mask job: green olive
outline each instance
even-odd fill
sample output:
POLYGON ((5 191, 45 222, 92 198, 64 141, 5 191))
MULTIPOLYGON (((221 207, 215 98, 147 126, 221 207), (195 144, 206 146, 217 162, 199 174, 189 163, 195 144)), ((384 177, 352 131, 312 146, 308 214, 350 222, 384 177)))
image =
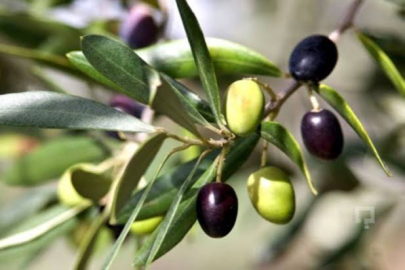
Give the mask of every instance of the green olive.
POLYGON ((265 101, 264 96, 258 84, 251 80, 240 80, 235 82, 229 87, 226 100, 226 116, 229 129, 236 135, 244 137, 254 132, 262 119, 265 101))
POLYGON ((131 226, 131 233, 135 235, 144 235, 152 233, 160 224, 162 221, 164 217, 162 216, 159 216, 151 218, 145 220, 137 221, 134 222, 131 226))
POLYGON ((247 183, 249 196, 253 205, 256 210, 264 219, 277 224, 286 224, 293 218, 295 211, 295 196, 293 187, 287 175, 280 169, 276 167, 265 167, 250 175, 247 183))

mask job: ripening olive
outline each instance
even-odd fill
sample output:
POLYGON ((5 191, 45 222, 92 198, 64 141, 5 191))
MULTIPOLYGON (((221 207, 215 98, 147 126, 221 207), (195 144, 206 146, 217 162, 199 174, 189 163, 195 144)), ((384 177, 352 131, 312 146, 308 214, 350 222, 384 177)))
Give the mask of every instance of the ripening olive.
POLYGON ((299 81, 305 81, 318 82, 326 78, 333 70, 337 62, 338 56, 338 52, 335 43, 325 36, 321 35, 313 35, 306 38, 296 45, 290 57, 289 64, 289 71, 294 78, 299 81))
MULTIPOLYGON (((137 118, 141 118, 143 112, 145 108, 145 106, 137 102, 125 95, 114 95, 110 102, 110 106, 118 110, 126 113, 136 117, 137 118)), ((120 139, 120 138, 117 132, 113 131, 107 131, 106 134, 111 137, 115 139, 120 139)))
POLYGON ((310 153, 322 159, 330 160, 338 157, 342 153, 344 141, 342 130, 338 120, 334 114, 328 110, 322 109, 324 110, 307 112, 304 116, 301 123, 301 131, 304 144, 310 153))
POLYGON ((163 216, 159 216, 151 218, 145 220, 137 221, 134 222, 131 226, 131 233, 135 235, 144 235, 152 233, 155 229, 159 226, 163 219, 163 216))
POLYGON ((286 224, 293 218, 295 211, 295 195, 293 187, 287 175, 280 169, 276 167, 265 167, 250 175, 247 184, 249 196, 253 205, 256 210, 264 219, 277 224, 286 224))
POLYGON ((159 27, 154 17, 154 11, 149 5, 141 3, 137 3, 130 10, 128 15, 122 23, 119 32, 120 36, 131 48, 136 49, 142 48, 150 45, 156 42, 158 38, 159 34, 159 27))
POLYGON ((238 208, 238 200, 235 192, 232 187, 224 183, 210 183, 201 188, 198 194, 196 208, 197 214, 197 218, 201 227, 208 236, 215 238, 220 238, 226 236, 232 229, 236 221, 238 208))
POLYGON ((226 102, 226 116, 229 129, 238 136, 246 136, 254 132, 262 119, 265 100, 262 92, 258 84, 251 80, 239 80, 230 85, 227 95, 226 102))
POLYGON ((116 109, 136 117, 141 118, 143 110, 144 110, 145 106, 124 95, 115 95, 110 102, 110 106, 116 108, 116 109))

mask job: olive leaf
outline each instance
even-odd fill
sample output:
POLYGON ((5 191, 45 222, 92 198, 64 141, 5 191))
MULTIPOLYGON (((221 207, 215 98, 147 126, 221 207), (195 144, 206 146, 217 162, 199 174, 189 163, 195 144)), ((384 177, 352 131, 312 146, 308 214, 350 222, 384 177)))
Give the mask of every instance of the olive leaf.
POLYGON ((32 186, 42 184, 47 181, 60 177, 68 168, 78 163, 91 162, 97 162, 102 160, 108 156, 104 149, 93 139, 85 136, 74 136, 66 135, 50 141, 46 142, 39 146, 31 152, 17 159, 10 168, 5 171, 0 180, 9 185, 32 186), (52 166, 48 166, 50 161, 52 161, 52 166))
POLYGON ((10 230, 14 229, 16 225, 20 224, 31 217, 42 209, 51 202, 56 200, 56 192, 55 187, 46 186, 46 187, 33 188, 21 196, 8 202, 0 207, 0 236, 4 236, 4 234, 7 234, 10 230))
MULTIPOLYGON (((94 76, 95 79, 133 98, 142 103, 149 105, 157 111, 166 115, 178 124, 184 127, 193 133, 199 136, 198 131, 194 123, 197 115, 196 110, 181 92, 172 87, 173 83, 167 85, 166 80, 161 80, 158 72, 149 66, 128 47, 118 42, 106 37, 92 35, 84 37, 82 44, 84 54, 89 61, 97 70, 95 73, 91 68, 89 76, 94 76)), ((201 123, 204 119, 201 115, 199 119, 201 123)), ((206 120, 204 124, 209 125, 206 120)))
MULTIPOLYGON (((197 161, 197 159, 192 160, 192 161, 185 163, 173 168, 164 174, 163 174, 157 179, 146 200, 138 216, 138 220, 142 220, 165 214, 183 182, 188 178, 197 161)), ((117 222, 121 224, 125 223, 128 219, 131 213, 136 206, 145 191, 145 187, 134 194, 131 197, 123 208, 118 214, 117 218, 117 222)), ((200 163, 193 179, 194 183, 210 166, 218 155, 220 151, 216 150, 211 153, 200 163)))
POLYGON ((101 170, 95 166, 91 164, 80 163, 73 166, 62 176, 67 178, 66 180, 71 184, 73 189, 77 192, 78 195, 93 202, 98 203, 108 192, 112 183, 111 179, 104 175, 105 172, 101 170))
MULTIPOLYGON (((223 75, 252 74, 257 75, 263 75, 279 77, 283 74, 278 67, 261 54, 251 49, 236 43, 221 39, 213 38, 206 38, 207 47, 213 63, 216 73, 223 75)), ((135 51, 143 60, 161 72, 166 74, 171 77, 176 78, 185 78, 198 76, 198 71, 187 39, 182 39, 161 43, 135 51)))
POLYGON ((357 30, 357 36, 359 40, 384 72, 385 74, 391 81, 400 94, 405 95, 405 81, 401 74, 398 70, 395 65, 386 53, 373 41, 363 33, 357 30))
POLYGON ((137 186, 141 178, 144 174, 155 157, 167 136, 163 133, 157 133, 146 141, 138 148, 125 167, 122 174, 114 183, 112 190, 110 202, 110 221, 113 225, 117 222, 116 218, 117 214, 126 203, 137 186))
MULTIPOLYGON (((173 223, 175 217, 179 208, 181 202, 185 194, 191 186, 192 181, 195 174, 201 161, 204 157, 204 154, 202 154, 197 161, 193 169, 190 173, 188 177, 181 186, 178 192, 173 200, 167 213, 164 219, 160 225, 158 231, 157 236, 153 244, 146 263, 146 268, 153 261, 165 240, 168 235, 169 228, 173 223)), ((212 169, 216 171, 217 166, 215 164, 212 169)), ((216 161, 214 164, 218 163, 216 161)))
POLYGON ((144 61, 133 52, 130 48, 119 42, 107 37, 96 35, 89 35, 82 38, 82 47, 83 53, 91 65, 107 79, 120 86, 121 90, 127 95, 144 104, 149 104, 153 97, 148 82, 148 70, 144 61))
POLYGON ((347 122, 364 142, 368 146, 387 175, 392 176, 389 170, 381 158, 377 150, 367 132, 361 122, 357 117, 349 105, 341 95, 337 91, 330 87, 322 83, 319 88, 320 89, 316 89, 317 93, 338 112, 347 122))
MULTIPOLYGON (((198 190, 207 183, 213 180, 216 175, 216 162, 212 163, 212 158, 209 166, 193 185, 191 189, 184 195, 184 199, 180 204, 172 220, 171 224, 167 229, 166 237, 153 259, 156 260, 168 252, 182 240, 196 221, 196 201, 198 190)), ((260 137, 254 134, 246 138, 238 139, 232 147, 226 158, 223 170, 222 180, 225 181, 242 166, 254 149, 260 137)), ((157 236, 159 230, 155 230, 135 256, 135 265, 140 266, 145 265, 157 236)), ((167 210, 176 193, 174 193, 166 209, 167 210)), ((175 191, 184 183, 185 178, 183 182, 179 183, 175 191)), ((166 192, 162 192, 160 196, 164 196, 166 192)), ((207 157, 203 160, 209 160, 207 157)), ((189 168, 191 172, 193 167, 189 168)), ((216 156, 219 154, 217 151, 216 156)), ((159 204, 161 201, 157 201, 159 204)))
MULTIPOLYGON (((251 49, 236 43, 225 40, 214 38, 206 38, 207 45, 216 73, 223 75, 240 75, 244 74, 273 76, 279 77, 283 74, 278 67, 261 54, 251 49)), ((184 78, 197 77, 198 73, 188 41, 185 39, 164 42, 142 49, 133 51, 148 64, 160 72, 177 79, 184 78)), ((118 87, 110 81, 95 69, 88 61, 81 51, 72 51, 66 55, 71 64, 81 71, 97 81, 112 88, 118 87)))
POLYGON ((155 131, 155 128, 128 114, 124 113, 106 105, 91 100, 76 96, 42 91, 29 92, 1 95, 0 102, 0 125, 45 128, 71 129, 82 130, 108 130, 132 132, 141 132, 150 133, 155 131))
MULTIPOLYGON (((164 114, 181 126, 185 128, 195 135, 201 137, 195 124, 196 120, 207 125, 209 125, 207 121, 204 122, 205 119, 201 116, 195 108, 183 97, 181 93, 176 90, 171 84, 167 83, 167 80, 159 80, 159 85, 156 90, 153 100, 150 106, 157 111, 164 114)), ((156 76, 159 76, 156 70, 156 76)))
POLYGON ((17 253, 22 252, 20 248, 24 249, 33 249, 40 248, 48 244, 58 236, 62 235, 75 226, 75 217, 89 207, 86 203, 72 208, 57 206, 51 208, 43 212, 31 219, 23 223, 15 229, 14 233, 7 237, 0 239, 0 257, 12 253, 17 253))
POLYGON ((300 146, 294 137, 287 129, 277 122, 268 121, 262 123, 260 133, 262 138, 274 145, 287 155, 291 159, 304 175, 313 194, 317 196, 317 192, 312 183, 311 177, 308 169, 300 146))
POLYGON ((199 72, 199 76, 204 90, 214 114, 217 124, 221 127, 226 123, 221 111, 221 104, 218 86, 213 64, 204 38, 203 34, 196 17, 185 0, 176 0, 176 1, 187 36, 193 55, 195 63, 199 72))
POLYGON ((92 254, 94 250, 94 245, 96 244, 97 238, 101 230, 105 224, 108 217, 104 211, 101 215, 97 216, 86 233, 80 245, 79 250, 79 254, 76 261, 74 268, 76 270, 85 270, 92 254))

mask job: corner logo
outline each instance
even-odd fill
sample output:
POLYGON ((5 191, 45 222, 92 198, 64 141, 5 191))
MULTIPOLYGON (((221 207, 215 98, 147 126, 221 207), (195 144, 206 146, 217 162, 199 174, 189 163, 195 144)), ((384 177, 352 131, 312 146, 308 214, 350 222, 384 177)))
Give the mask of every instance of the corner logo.
POLYGON ((358 207, 355 207, 355 221, 358 225, 358 223, 363 223, 364 225, 364 229, 369 229, 370 226, 368 225, 376 223, 375 222, 375 207, 373 206, 362 206, 358 207))

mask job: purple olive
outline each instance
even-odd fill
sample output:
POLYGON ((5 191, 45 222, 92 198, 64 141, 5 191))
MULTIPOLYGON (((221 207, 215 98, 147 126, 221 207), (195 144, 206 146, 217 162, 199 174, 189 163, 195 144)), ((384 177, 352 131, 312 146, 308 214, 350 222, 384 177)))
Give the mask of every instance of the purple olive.
POLYGON ((151 7, 145 4, 139 3, 141 4, 136 4, 130 9, 129 13, 121 25, 119 33, 121 38, 132 48, 135 49, 146 47, 156 42, 158 38, 159 34, 159 27, 155 20, 153 15, 154 11, 151 7))
POLYGON ((130 98, 124 95, 115 95, 110 102, 110 106, 116 108, 116 109, 136 117, 141 118, 143 110, 144 110, 144 106, 130 98))
MULTIPOLYGON (((115 95, 110 102, 110 106, 118 110, 139 118, 143 117, 142 116, 142 113, 145 107, 145 106, 124 95, 115 95)), ((113 131, 107 131, 106 134, 111 137, 115 139, 120 139, 120 138, 117 132, 113 131)))
POLYGON ((323 109, 319 111, 312 111, 305 114, 301 123, 301 131, 303 140, 306 147, 310 153, 322 159, 329 160, 337 158, 342 153, 344 141, 342 130, 338 120, 334 114, 328 110, 323 109))
POLYGON ((289 70, 294 79, 301 81, 305 81, 318 82, 326 78, 333 70, 337 62, 338 56, 338 52, 335 43, 325 36, 321 35, 313 35, 306 38, 296 45, 290 57, 289 64, 289 70))
POLYGON ((201 227, 208 236, 215 238, 220 238, 226 236, 232 229, 236 221, 238 209, 238 200, 234 189, 230 186, 224 183, 211 183, 206 185, 199 191, 197 199, 197 218, 201 227))

